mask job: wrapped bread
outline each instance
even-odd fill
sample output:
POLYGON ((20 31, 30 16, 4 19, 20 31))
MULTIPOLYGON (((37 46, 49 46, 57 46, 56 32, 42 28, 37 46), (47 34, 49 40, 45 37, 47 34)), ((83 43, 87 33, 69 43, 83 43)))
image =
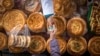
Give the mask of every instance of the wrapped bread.
POLYGON ((88 43, 88 51, 89 51, 91 55, 96 56, 100 56, 100 36, 95 36, 91 38, 88 43))
POLYGON ((40 0, 26 0, 25 3, 25 10, 29 12, 36 12, 40 11, 41 7, 40 0))
POLYGON ((74 1, 68 0, 53 0, 54 7, 54 11, 56 15, 60 15, 66 17, 67 17, 71 16, 76 9, 76 5, 72 2, 74 1))
POLYGON ((27 36, 26 41, 26 47, 29 47, 31 43, 31 37, 27 36))
MULTIPOLYGON (((66 40, 61 37, 57 36, 56 40, 57 40, 59 46, 60 52, 60 54, 66 53, 65 52, 67 48, 67 44, 66 40)), ((47 42, 47 50, 50 54, 50 41, 52 40, 48 39, 47 42)))
POLYGON ((84 54, 87 49, 87 43, 85 39, 86 38, 80 37, 78 38, 70 38, 67 45, 67 50, 69 54, 77 56, 77 55, 81 55, 84 54))
POLYGON ((3 0, 2 4, 8 11, 8 9, 12 9, 14 6, 14 0, 3 0))
POLYGON ((15 41, 18 39, 14 38, 13 34, 12 36, 11 34, 8 39, 8 46, 9 46, 13 45, 14 41, 16 43, 15 41))
POLYGON ((8 46, 10 46, 21 47, 28 48, 30 46, 31 38, 32 37, 19 35, 18 36, 10 35, 8 39, 8 46))
POLYGON ((22 42, 22 40, 25 41, 25 40, 21 38, 24 36, 19 36, 15 37, 14 35, 10 35, 8 39, 8 48, 10 52, 15 53, 20 53, 24 51, 24 47, 20 47, 16 45, 18 44, 22 45, 21 46, 24 44, 19 44, 22 42))
POLYGON ((5 13, 3 17, 3 26, 6 31, 9 32, 15 27, 18 25, 20 25, 19 28, 23 28, 25 23, 26 15, 20 10, 14 9, 16 10, 12 10, 5 13))
POLYGON ((31 37, 29 36, 18 36, 19 38, 18 39, 19 41, 17 45, 15 46, 17 47, 21 47, 28 48, 30 45, 31 41, 31 37))
POLYGON ((37 12, 30 14, 27 20, 27 24, 30 30, 37 33, 39 32, 43 32, 44 28, 45 30, 46 25, 46 21, 45 17, 41 14, 37 12))
POLYGON ((6 49, 7 47, 7 36, 3 33, 0 32, 0 50, 6 49))
POLYGON ((45 51, 46 47, 46 42, 44 38, 44 37, 37 35, 35 35, 31 37, 31 43, 28 49, 29 52, 33 54, 39 54, 45 51))
POLYGON ((56 25, 55 26, 57 29, 56 35, 60 35, 61 34, 65 31, 66 27, 66 22, 65 18, 64 18, 61 16, 52 16, 48 18, 47 21, 47 29, 49 29, 50 24, 56 25))
POLYGON ((74 37, 81 36, 85 34, 87 30, 86 25, 86 23, 82 18, 78 17, 74 17, 68 21, 67 26, 67 30, 69 35, 74 37))

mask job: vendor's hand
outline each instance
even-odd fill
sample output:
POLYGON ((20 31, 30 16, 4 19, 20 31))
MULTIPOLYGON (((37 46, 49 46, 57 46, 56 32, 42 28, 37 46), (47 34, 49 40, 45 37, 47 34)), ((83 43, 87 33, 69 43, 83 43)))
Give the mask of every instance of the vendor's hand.
POLYGON ((50 36, 55 36, 57 29, 56 28, 52 31, 50 31, 50 36))
POLYGON ((57 29, 55 27, 53 31, 50 31, 50 39, 54 39, 53 38, 57 36, 55 36, 57 29))
POLYGON ((54 22, 52 18, 50 18, 47 20, 48 24, 48 34, 50 34, 50 37, 51 39, 54 38, 56 33, 57 29, 55 26, 54 22))
POLYGON ((52 18, 50 18, 47 20, 48 24, 48 30, 47 28, 48 32, 46 33, 50 34, 53 30, 52 28, 54 27, 52 27, 54 24, 54 22, 52 18))

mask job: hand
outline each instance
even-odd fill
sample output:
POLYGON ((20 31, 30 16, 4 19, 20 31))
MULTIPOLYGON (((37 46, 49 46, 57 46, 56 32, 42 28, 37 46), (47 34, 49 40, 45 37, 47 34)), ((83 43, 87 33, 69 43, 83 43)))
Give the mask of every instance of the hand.
POLYGON ((48 34, 50 34, 54 29, 53 28, 54 22, 52 18, 50 18, 47 20, 48 24, 48 27, 47 31, 48 29, 48 34))
POLYGON ((50 38, 52 39, 57 36, 55 36, 55 35, 57 31, 57 28, 56 30, 55 25, 53 25, 53 29, 54 30, 50 31, 50 38))
POLYGON ((48 32, 50 35, 50 39, 54 38, 56 33, 57 29, 55 26, 54 21, 52 18, 50 18, 47 20, 48 24, 48 32))

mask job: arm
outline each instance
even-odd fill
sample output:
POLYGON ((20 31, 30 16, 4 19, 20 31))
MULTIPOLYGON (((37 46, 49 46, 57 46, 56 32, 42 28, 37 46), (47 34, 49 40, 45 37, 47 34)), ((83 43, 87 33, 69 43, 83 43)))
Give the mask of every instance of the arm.
POLYGON ((58 43, 56 39, 54 37, 50 42, 51 54, 51 56, 60 56, 60 52, 58 43))
POLYGON ((54 30, 50 32, 50 46, 51 56, 60 56, 60 51, 58 43, 55 37, 56 37, 55 34, 57 30, 58 29, 54 29, 54 30))

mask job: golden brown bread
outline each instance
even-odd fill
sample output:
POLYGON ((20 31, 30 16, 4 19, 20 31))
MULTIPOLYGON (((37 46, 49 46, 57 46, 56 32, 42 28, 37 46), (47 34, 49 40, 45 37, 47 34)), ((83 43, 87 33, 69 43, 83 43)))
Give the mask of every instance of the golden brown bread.
MULTIPOLYGON (((66 40, 61 37, 57 36, 56 40, 57 40, 60 50, 60 54, 66 53, 65 52, 67 48, 67 44, 66 40)), ((50 41, 52 40, 48 39, 47 42, 47 50, 50 54, 50 41)))
POLYGON ((68 21, 67 26, 67 30, 69 35, 74 37, 77 36, 81 36, 85 34, 87 29, 86 28, 86 23, 82 18, 78 17, 74 17, 68 21))
POLYGON ((6 49, 7 47, 7 36, 3 33, 0 32, 0 50, 6 49))
POLYGON ((34 32, 41 32, 45 29, 46 25, 46 21, 45 17, 41 14, 37 12, 30 14, 27 20, 27 24, 30 30, 34 32))
POLYGON ((0 30, 4 29, 3 28, 3 21, 2 20, 3 14, 0 14, 0 30))
POLYGON ((14 0, 3 0, 2 5, 7 9, 12 9, 14 6, 14 0))
POLYGON ((23 47, 18 46, 17 44, 21 44, 20 43, 22 39, 20 38, 23 36, 17 36, 15 37, 14 35, 10 35, 8 39, 8 48, 10 52, 15 53, 19 53, 23 52, 25 48, 23 47))
POLYGON ((95 36, 91 38, 88 43, 88 51, 89 51, 91 55, 95 55, 100 56, 100 36, 95 36))
POLYGON ((44 37, 37 35, 35 35, 31 37, 31 43, 28 49, 29 52, 33 54, 39 54, 45 51, 46 47, 46 42, 44 38, 44 37))
POLYGON ((36 12, 40 11, 41 7, 40 0, 26 0, 25 3, 25 10, 29 12, 36 12))
POLYGON ((80 55, 84 54, 84 53, 87 49, 87 43, 85 39, 86 38, 80 37, 78 38, 70 38, 67 45, 67 50, 69 54, 74 55, 80 55))
POLYGON ((53 0, 54 7, 53 5, 54 9, 54 11, 56 15, 58 15, 62 16, 67 17, 71 16, 76 9, 76 5, 72 2, 74 1, 68 0, 53 0))
POLYGON ((20 47, 8 46, 9 51, 13 53, 20 53, 24 51, 26 49, 21 47, 20 47))
POLYGON ((0 0, 0 13, 4 13, 6 10, 6 9, 2 4, 3 0, 0 0))
POLYGON ((48 18, 47 21, 47 28, 48 28, 50 23, 53 23, 57 29, 56 35, 60 35, 61 34, 65 31, 66 27, 66 22, 65 18, 64 18, 61 16, 52 16, 48 18))
POLYGON ((2 5, 0 5, 0 13, 4 13, 6 10, 4 6, 2 5))
POLYGON ((18 25, 20 25, 19 29, 20 28, 24 28, 23 27, 25 23, 26 15, 20 10, 14 9, 16 10, 12 10, 5 13, 3 17, 3 26, 6 31, 9 32, 15 27, 18 25))

